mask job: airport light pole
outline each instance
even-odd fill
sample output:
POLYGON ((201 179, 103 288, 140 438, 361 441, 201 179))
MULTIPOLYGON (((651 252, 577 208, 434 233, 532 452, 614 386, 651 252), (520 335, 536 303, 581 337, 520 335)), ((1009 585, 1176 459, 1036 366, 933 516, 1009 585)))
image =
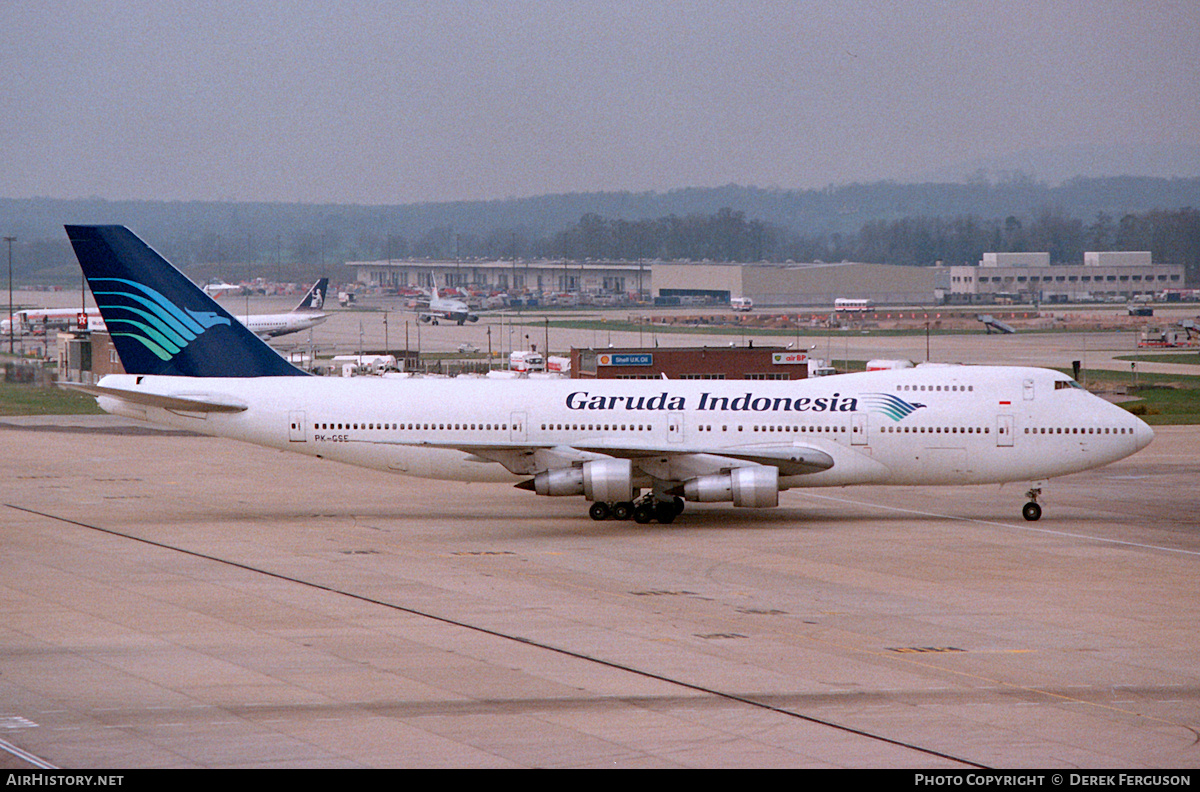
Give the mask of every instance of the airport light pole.
POLYGON ((8 249, 8 306, 9 328, 9 338, 10 354, 14 354, 14 338, 13 289, 12 266, 12 243, 16 240, 16 236, 6 236, 2 239, 7 243, 8 249))

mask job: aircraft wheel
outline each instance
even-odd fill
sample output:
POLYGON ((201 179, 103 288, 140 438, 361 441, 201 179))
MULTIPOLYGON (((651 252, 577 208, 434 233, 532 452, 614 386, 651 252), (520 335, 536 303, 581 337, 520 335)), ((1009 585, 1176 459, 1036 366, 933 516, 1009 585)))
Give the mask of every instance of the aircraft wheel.
POLYGON ((682 514, 683 510, 684 512, 686 502, 682 497, 676 496, 673 500, 673 505, 676 515, 682 514))
POLYGON ((608 519, 611 514, 610 508, 604 502, 594 502, 589 509, 589 516, 596 521, 602 521, 608 519))
POLYGON ((1026 503, 1022 509, 1022 515, 1025 520, 1032 522, 1039 520, 1041 516, 1042 510, 1039 504, 1033 501, 1026 503))
POLYGON ((670 524, 678 514, 675 503, 671 501, 664 501, 656 503, 654 511, 656 519, 662 524, 670 524))
POLYGON ((648 524, 655 516, 653 506, 644 503, 636 506, 633 512, 633 517, 634 521, 640 524, 648 524))
POLYGON ((612 515, 614 519, 622 521, 630 520, 633 516, 634 512, 634 504, 630 502, 617 502, 612 507, 612 515))

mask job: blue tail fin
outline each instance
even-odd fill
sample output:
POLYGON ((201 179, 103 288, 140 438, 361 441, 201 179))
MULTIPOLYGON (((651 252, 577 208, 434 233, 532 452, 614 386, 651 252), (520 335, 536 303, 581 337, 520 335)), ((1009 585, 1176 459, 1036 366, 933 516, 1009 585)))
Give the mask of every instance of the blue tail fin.
POLYGON ((305 376, 241 324, 149 246, 123 226, 66 226, 66 231, 127 374, 216 377, 305 376))
POLYGON ((322 309, 327 292, 328 282, 328 278, 320 278, 306 294, 304 298, 293 310, 293 312, 308 311, 318 311, 322 309))

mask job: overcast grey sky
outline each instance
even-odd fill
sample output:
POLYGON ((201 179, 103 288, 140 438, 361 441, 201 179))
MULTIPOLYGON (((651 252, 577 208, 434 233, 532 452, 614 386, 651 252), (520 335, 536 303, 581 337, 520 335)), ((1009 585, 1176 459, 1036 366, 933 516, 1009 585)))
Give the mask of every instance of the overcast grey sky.
POLYGON ((0 196, 220 199, 387 204, 607 190, 641 191, 728 184, 804 188, 882 179, 911 180, 963 163, 1035 149, 1200 145, 1200 4, 1195 1, 977 2, 634 2, 559 0, 552 2, 251 2, 0 0, 0 196))

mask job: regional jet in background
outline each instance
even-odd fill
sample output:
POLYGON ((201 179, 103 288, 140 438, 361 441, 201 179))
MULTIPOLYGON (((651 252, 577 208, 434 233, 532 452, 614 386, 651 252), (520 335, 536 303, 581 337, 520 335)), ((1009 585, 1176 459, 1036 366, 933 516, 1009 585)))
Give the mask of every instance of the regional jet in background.
POLYGON ((275 314, 244 315, 235 318, 261 338, 269 338, 293 333, 308 329, 326 321, 327 315, 322 312, 328 285, 328 278, 321 278, 308 290, 299 304, 289 313, 275 314))
POLYGON ((465 301, 441 296, 435 275, 428 305, 422 309, 418 309, 418 321, 438 325, 440 320, 454 321, 460 326, 467 322, 478 322, 479 316, 473 312, 465 301))
POLYGON ((509 482, 542 496, 581 496, 591 502, 590 517, 672 522, 687 502, 729 502, 738 507, 774 507, 788 488, 854 485, 957 485, 1025 481, 1031 484, 1022 514, 1029 521, 1041 517, 1038 495, 1046 479, 1098 467, 1134 454, 1152 441, 1153 431, 1135 416, 1087 392, 1066 375, 1046 369, 963 365, 926 365, 795 381, 539 380, 328 378, 309 376, 285 361, 128 230, 120 226, 67 226, 67 233, 109 326, 122 328, 113 338, 127 374, 106 376, 93 386, 72 386, 96 395, 101 408, 112 413, 364 467, 439 480, 509 482))
MULTIPOLYGON (((323 277, 308 289, 300 304, 287 313, 252 313, 247 316, 234 317, 260 338, 272 338, 313 328, 330 317, 319 309, 324 305, 326 291, 329 285, 329 277, 323 277)), ((100 308, 88 308, 86 314, 66 308, 54 308, 65 317, 76 318, 78 330, 109 330, 100 308), (86 326, 83 321, 79 316, 86 316, 86 326)))
MULTIPOLYGON (((261 338, 270 338, 306 330, 323 322, 329 317, 322 310, 327 290, 328 278, 320 278, 306 293, 304 298, 291 312, 279 314, 254 314, 234 317, 261 338)), ((99 308, 76 309, 62 308, 58 309, 26 309, 13 313, 17 328, 14 332, 22 334, 46 329, 106 331, 107 327, 99 308)), ((6 335, 9 330, 9 319, 0 320, 0 334, 6 335)))

